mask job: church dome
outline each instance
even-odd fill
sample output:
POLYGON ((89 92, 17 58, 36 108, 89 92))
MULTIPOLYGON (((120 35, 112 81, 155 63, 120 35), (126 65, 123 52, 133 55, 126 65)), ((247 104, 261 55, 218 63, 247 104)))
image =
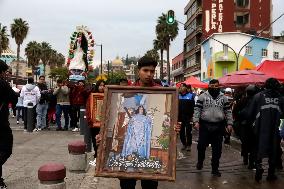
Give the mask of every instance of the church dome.
POLYGON ((112 66, 123 66, 123 64, 122 60, 118 57, 112 61, 112 66))

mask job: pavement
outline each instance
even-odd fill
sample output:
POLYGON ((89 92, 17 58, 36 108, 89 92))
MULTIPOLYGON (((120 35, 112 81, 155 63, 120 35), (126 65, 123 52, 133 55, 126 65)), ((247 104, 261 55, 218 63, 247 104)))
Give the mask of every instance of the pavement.
MULTIPOLYGON (((90 164, 86 172, 70 172, 68 169, 68 151, 67 146, 69 142, 76 140, 83 140, 83 136, 78 132, 64 131, 55 131, 55 126, 49 131, 42 131, 31 133, 25 133, 21 127, 15 123, 15 119, 11 117, 11 126, 13 130, 14 138, 14 143, 13 154, 4 165, 3 176, 9 189, 37 189, 39 182, 37 178, 37 171, 40 166, 48 162, 54 162, 63 163, 67 168, 67 175, 65 180, 67 185, 67 189, 119 189, 119 180, 114 178, 110 178, 94 177, 95 167, 90 164)), ((267 169, 265 171, 263 181, 259 183, 254 182, 254 171, 246 168, 242 163, 242 159, 240 155, 239 145, 238 141, 233 140, 231 145, 224 145, 220 166, 222 177, 218 178, 211 176, 211 169, 210 165, 211 151, 210 147, 208 148, 205 162, 203 170, 197 171, 195 167, 197 157, 196 142, 196 137, 194 139, 191 152, 180 151, 180 144, 178 144, 177 177, 176 182, 159 182, 159 189, 240 189, 266 189, 270 188, 277 189, 283 188, 284 184, 284 170, 277 172, 279 179, 274 182, 268 182, 264 179, 267 175, 267 169)), ((88 161, 92 160, 92 153, 88 153, 88 161)), ((139 181, 138 180, 136 188, 141 189, 139 181)), ((265 161, 264 165, 266 169, 268 164, 265 161)))

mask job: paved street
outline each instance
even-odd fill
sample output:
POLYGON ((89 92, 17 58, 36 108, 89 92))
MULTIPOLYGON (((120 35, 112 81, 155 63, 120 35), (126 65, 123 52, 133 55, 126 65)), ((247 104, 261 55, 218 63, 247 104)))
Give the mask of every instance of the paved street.
MULTIPOLYGON (((15 124, 15 120, 11 119, 14 136, 14 148, 12 156, 4 167, 4 176, 10 189, 32 189, 37 188, 38 183, 37 176, 37 171, 40 166, 47 162, 58 162, 67 165, 68 159, 68 153, 67 146, 68 142, 79 139, 83 139, 78 132, 75 133, 63 131, 43 131, 35 133, 24 133, 22 128, 15 124)), ((242 160, 237 145, 233 147, 225 145, 222 156, 220 169, 222 173, 222 178, 211 177, 210 158, 210 149, 207 150, 207 157, 204 169, 200 171, 195 170, 196 156, 196 143, 194 142, 191 152, 184 152, 185 158, 177 161, 177 179, 175 183, 163 182, 159 182, 159 188, 164 189, 225 189, 229 188, 232 189, 236 188, 249 189, 265 189, 269 188, 278 189, 283 188, 284 182, 284 171, 278 172, 279 178, 278 182, 268 183, 264 178, 262 183, 258 184, 254 182, 254 172, 245 168, 242 164, 242 160)), ((76 173, 67 171, 67 176, 66 180, 68 189, 115 189, 119 188, 119 183, 118 179, 102 178, 93 178, 94 167, 91 167, 87 173, 76 173)), ((137 183, 137 188, 140 188, 140 183, 137 183)), ((264 177, 268 174, 265 170, 264 177)))

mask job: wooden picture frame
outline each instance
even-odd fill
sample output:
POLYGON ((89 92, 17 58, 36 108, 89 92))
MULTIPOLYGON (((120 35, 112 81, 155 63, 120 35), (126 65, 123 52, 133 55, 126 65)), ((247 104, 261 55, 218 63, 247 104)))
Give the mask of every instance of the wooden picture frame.
POLYGON ((99 128, 101 124, 102 116, 102 111, 104 99, 104 94, 102 93, 91 93, 90 106, 92 107, 90 108, 91 114, 91 118, 93 123, 93 127, 95 127, 99 128))
POLYGON ((176 177, 176 133, 173 126, 177 124, 178 106, 178 92, 176 88, 150 87, 134 87, 112 86, 106 86, 105 91, 103 114, 100 133, 102 138, 99 148, 96 165, 96 176, 150 180, 161 180, 174 181, 176 177))

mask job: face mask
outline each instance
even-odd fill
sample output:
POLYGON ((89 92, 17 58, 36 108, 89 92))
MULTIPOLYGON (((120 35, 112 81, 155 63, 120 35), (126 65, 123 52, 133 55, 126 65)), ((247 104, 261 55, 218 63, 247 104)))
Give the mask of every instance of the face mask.
POLYGON ((220 93, 220 89, 218 88, 208 88, 208 91, 210 95, 214 98, 216 98, 220 93))

